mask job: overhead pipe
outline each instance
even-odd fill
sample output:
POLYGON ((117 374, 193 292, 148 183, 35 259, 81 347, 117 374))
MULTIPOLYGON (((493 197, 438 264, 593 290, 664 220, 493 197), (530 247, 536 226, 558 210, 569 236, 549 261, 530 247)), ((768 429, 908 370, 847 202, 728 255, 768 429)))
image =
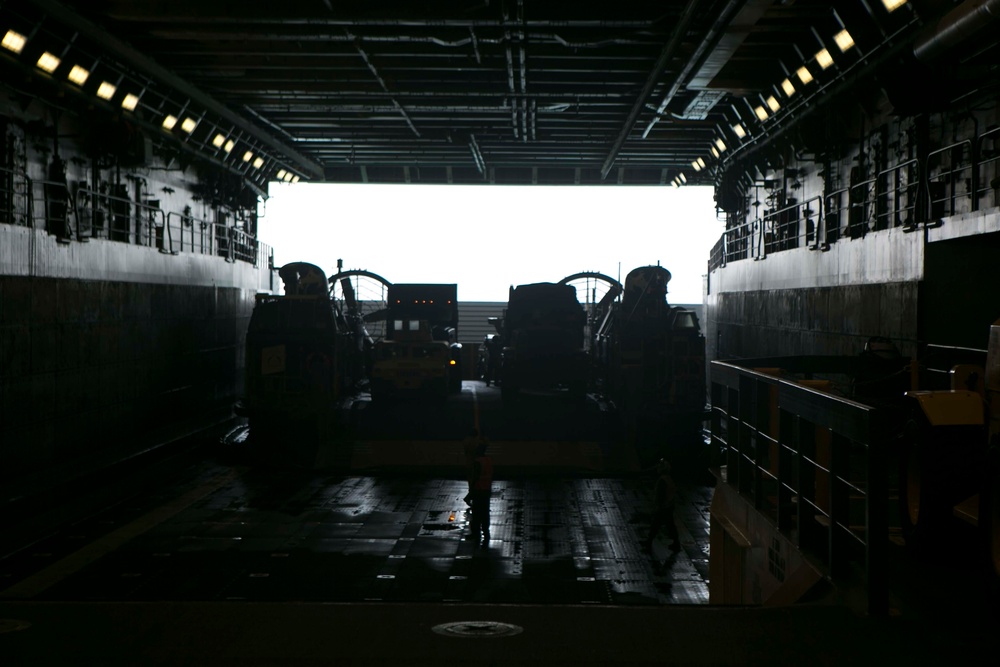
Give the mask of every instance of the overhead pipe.
POLYGON ((706 34, 695 51, 690 58, 655 111, 655 114, 646 127, 642 135, 643 139, 647 138, 654 125, 658 122, 666 108, 676 95, 694 67, 700 63, 704 54, 715 41, 716 37, 723 27, 729 23, 735 10, 739 5, 743 4, 742 0, 731 0, 720 14, 718 18, 706 34))
POLYGON ((913 53, 917 59, 926 63, 938 58, 964 41, 972 37, 1000 17, 1000 0, 968 0, 950 12, 916 38, 913 48, 913 53))
POLYGON ((632 129, 646 101, 682 42, 688 28, 695 17, 701 4, 700 0, 690 0, 686 6, 668 42, 662 50, 654 66, 628 115, 601 168, 601 178, 605 179, 610 171, 620 151, 632 129))
MULTIPOLYGON (((383 90, 388 96, 394 107, 402 116, 407 124, 417 137, 421 137, 421 134, 414 124, 406 111, 396 99, 379 73, 358 40, 354 39, 354 44, 357 51, 383 90)), ((353 37, 349 32, 345 31, 349 37, 353 37)))

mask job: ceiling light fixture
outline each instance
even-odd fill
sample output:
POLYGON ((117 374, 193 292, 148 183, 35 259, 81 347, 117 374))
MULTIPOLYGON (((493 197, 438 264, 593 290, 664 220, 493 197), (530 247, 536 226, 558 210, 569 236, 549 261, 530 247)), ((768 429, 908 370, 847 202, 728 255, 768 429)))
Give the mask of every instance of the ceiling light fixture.
POLYGON ((715 141, 716 148, 721 152, 727 151, 727 146, 721 138, 717 138, 715 141))
POLYGON ((265 160, 261 157, 257 157, 253 162, 253 167, 257 169, 260 169, 263 165, 265 160))
POLYGON ((686 183, 687 181, 686 177, 683 173, 679 173, 679 178, 682 183, 686 183))
POLYGON ((731 127, 736 136, 741 139, 745 137, 747 133, 742 124, 737 124, 731 127))
POLYGON ((833 64, 833 60, 831 55, 828 50, 824 48, 815 54, 815 58, 817 62, 824 70, 833 64))
POLYGON ((906 4, 907 0, 882 0, 882 4, 883 4, 887 11, 892 12, 896 9, 905 4, 906 4))
POLYGON ((177 118, 172 115, 167 115, 164 119, 162 123, 162 127, 168 131, 173 129, 177 122, 177 118))
POLYGON ((134 111, 138 103, 138 97, 135 95, 130 93, 126 94, 122 102, 122 107, 129 111, 134 111))
POLYGON ((36 64, 41 69, 51 74, 60 64, 60 59, 54 55, 46 51, 39 58, 36 64))
POLYGON ((789 78, 785 78, 781 83, 781 87, 783 91, 787 97, 790 97, 797 91, 789 78))
POLYGON ((8 30, 2 40, 2 46, 8 50, 16 54, 20 54, 26 43, 26 37, 13 30, 8 30))
POLYGON ((853 38, 847 30, 844 29, 835 35, 834 40, 842 52, 845 52, 856 45, 853 38))
POLYGON ((231 152, 235 145, 235 142, 232 140, 230 140, 225 143, 224 149, 227 153, 231 152))
POLYGON ((297 175, 296 175, 292 177, 292 183, 298 183, 300 179, 301 178, 297 175))
POLYGON ((197 125, 197 121, 190 117, 187 117, 182 123, 181 127, 185 132, 189 133, 193 132, 197 125))
POLYGON ((696 160, 691 162, 692 169, 693 168, 696 172, 700 171, 701 167, 698 160, 696 160))
POLYGON ((221 134, 217 134, 212 141, 213 145, 217 148, 221 148, 227 139, 221 134))
POLYGON ((763 106, 757 106, 754 111, 759 120, 763 121, 768 118, 768 114, 766 110, 765 110, 763 106))
POLYGON ((115 85, 105 81, 100 84, 96 94, 103 99, 110 100, 114 95, 117 89, 115 85))
POLYGON ((776 112, 779 110, 780 106, 776 98, 772 95, 767 98, 766 101, 767 106, 771 109, 772 112, 776 112))
POLYGON ((243 161, 246 162, 250 162, 253 158, 253 153, 248 150, 244 153, 243 157, 243 161))
POLYGON ((282 169, 277 172, 276 177, 279 180, 283 180, 285 175, 287 173, 285 169, 282 169))
POLYGON ((67 77, 70 81, 78 85, 82 86, 86 81, 89 76, 89 71, 78 65, 74 65, 70 71, 67 77))
POLYGON ((711 148, 710 146, 710 151, 714 158, 719 159, 720 155, 719 151, 713 146, 711 148))
POLYGON ((814 79, 810 72, 806 66, 801 66, 796 72, 797 76, 803 84, 808 84, 814 79))

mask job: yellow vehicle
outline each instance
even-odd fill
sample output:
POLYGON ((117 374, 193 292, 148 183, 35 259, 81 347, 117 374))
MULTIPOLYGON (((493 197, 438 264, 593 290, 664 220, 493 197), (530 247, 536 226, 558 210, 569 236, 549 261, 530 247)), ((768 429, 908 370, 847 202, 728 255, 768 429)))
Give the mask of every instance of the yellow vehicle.
POLYGON ((373 401, 380 401, 394 397, 430 397, 443 400, 450 393, 460 391, 462 378, 461 359, 461 345, 457 341, 458 310, 457 305, 457 286, 453 284, 394 284, 389 287, 385 337, 376 344, 370 384, 373 401))
POLYGON ((899 492, 902 524, 907 543, 920 548, 930 548, 941 544, 948 522, 963 520, 976 527, 983 561, 990 567, 996 580, 1000 580, 1000 320, 991 326, 985 368, 968 364, 955 365, 950 372, 951 388, 947 390, 907 392, 909 416, 904 433, 904 444, 901 458, 899 492))

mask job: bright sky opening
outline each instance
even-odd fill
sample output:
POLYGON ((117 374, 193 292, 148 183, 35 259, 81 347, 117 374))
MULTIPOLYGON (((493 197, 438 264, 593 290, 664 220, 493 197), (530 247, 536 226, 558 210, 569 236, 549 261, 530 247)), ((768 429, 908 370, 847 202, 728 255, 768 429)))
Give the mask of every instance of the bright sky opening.
POLYGON ((457 283, 460 301, 507 302, 510 285, 555 281, 583 271, 598 272, 622 281, 631 269, 659 263, 672 273, 667 300, 674 305, 702 303, 702 283, 711 249, 721 236, 725 224, 716 217, 712 187, 516 186, 337 184, 272 184, 259 221, 259 238, 274 249, 276 267, 298 260, 315 264, 331 276, 337 273, 337 259, 343 259, 343 269, 367 269, 394 283, 457 283))

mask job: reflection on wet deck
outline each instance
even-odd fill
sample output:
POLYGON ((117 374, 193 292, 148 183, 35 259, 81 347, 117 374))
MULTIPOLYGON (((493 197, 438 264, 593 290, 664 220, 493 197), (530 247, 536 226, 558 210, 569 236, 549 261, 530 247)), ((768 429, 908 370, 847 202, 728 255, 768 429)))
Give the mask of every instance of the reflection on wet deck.
POLYGON ((708 511, 712 488, 680 484, 682 500, 678 513, 683 549, 675 555, 664 542, 656 543, 652 557, 640 547, 648 526, 651 479, 524 479, 495 481, 492 505, 492 540, 486 550, 466 541, 465 481, 408 477, 330 476, 240 469, 213 492, 39 593, 36 599, 81 600, 410 601, 651 605, 708 604, 708 511))

